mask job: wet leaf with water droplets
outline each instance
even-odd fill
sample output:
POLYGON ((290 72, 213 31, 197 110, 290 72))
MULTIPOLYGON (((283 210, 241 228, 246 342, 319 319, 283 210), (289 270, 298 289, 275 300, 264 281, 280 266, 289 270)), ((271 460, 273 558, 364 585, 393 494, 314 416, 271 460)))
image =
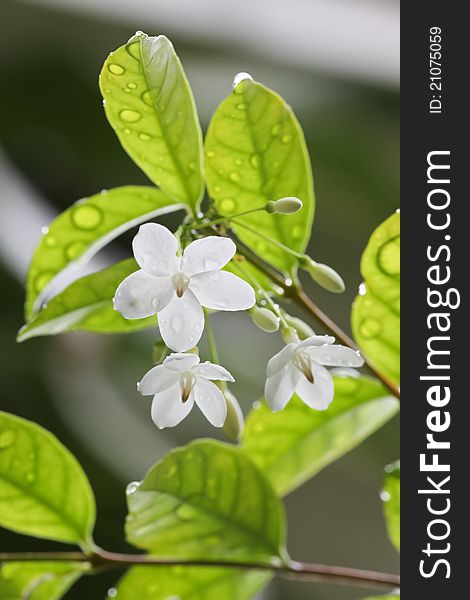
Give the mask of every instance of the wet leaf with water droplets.
POLYGON ((355 339, 363 352, 378 371, 396 383, 400 383, 400 213, 394 213, 374 231, 362 256, 361 271, 365 282, 354 302, 352 312, 352 327, 355 339))
POLYGON ((36 424, 0 411, 0 437, 4 442, 0 452, 0 526, 22 534, 59 541, 79 544, 86 549, 91 548, 91 536, 95 518, 95 504, 92 490, 87 478, 77 461, 63 445, 50 433, 36 424))
MULTIPOLYGON (((217 209, 224 216, 263 206, 268 202, 289 196, 299 197, 303 203, 303 209, 299 213, 288 216, 258 212, 238 219, 243 223, 299 252, 304 252, 310 237, 314 210, 313 184, 310 161, 301 128, 291 109, 277 94, 242 74, 235 81, 235 89, 218 107, 209 126, 205 142, 207 183, 209 194, 214 201, 217 209)), ((264 244, 262 252, 255 246, 259 239, 256 233, 250 232, 234 224, 233 227, 239 237, 248 245, 261 254, 262 258, 283 270, 290 271, 296 268, 297 259, 273 244, 264 244)))
POLYGON ((128 333, 155 326, 157 318, 153 316, 142 319, 127 320, 117 311, 113 307, 113 298, 119 284, 129 275, 139 268, 134 259, 128 259, 96 273, 84 276, 71 284, 56 296, 52 298, 36 317, 20 329, 17 339, 20 343, 32 337, 57 334, 69 331, 83 330, 101 333, 128 333))
POLYGON ((148 550, 152 555, 186 559, 201 558, 240 561, 265 561, 284 559, 285 524, 282 506, 266 479, 239 448, 213 441, 197 441, 170 453, 150 470, 137 490, 128 497, 130 519, 126 522, 126 532, 128 541, 138 547, 148 550))
POLYGON ((124 186, 99 193, 79 201, 59 215, 49 226, 46 233, 38 245, 32 259, 27 278, 27 294, 25 306, 26 319, 30 320, 38 310, 47 292, 48 285, 54 280, 57 284, 62 271, 73 266, 79 266, 88 260, 101 248, 128 229, 158 216, 184 208, 183 204, 177 204, 160 190, 145 186, 124 186))
POLYGON ((253 407, 245 423, 245 431, 242 443, 243 449, 268 478, 277 492, 284 495, 294 490, 328 465, 345 454, 358 445, 397 413, 399 404, 378 381, 367 377, 350 378, 334 377, 335 387, 335 399, 326 411, 314 411, 300 400, 295 395, 283 410, 273 414, 265 402, 253 407))
POLYGON ((272 575, 264 571, 225 569, 218 567, 205 568, 201 567, 134 567, 125 574, 117 586, 117 600, 134 600, 138 599, 153 600, 249 600, 270 581, 272 575))
POLYGON ((105 102, 106 116, 128 154, 156 185, 176 201, 184 203, 197 210, 203 195, 203 167, 202 136, 192 93, 180 62, 170 41, 164 36, 150 37, 140 32, 125 45, 117 49, 106 61, 100 76, 100 86, 105 102))
POLYGON ((398 552, 400 552, 400 462, 398 461, 385 467, 385 472, 384 485, 381 497, 384 504, 384 512, 389 536, 392 543, 398 552))
POLYGON ((82 574, 87 571, 89 567, 86 563, 60 562, 42 562, 19 562, 3 563, 0 569, 0 599, 5 600, 59 600, 82 574))

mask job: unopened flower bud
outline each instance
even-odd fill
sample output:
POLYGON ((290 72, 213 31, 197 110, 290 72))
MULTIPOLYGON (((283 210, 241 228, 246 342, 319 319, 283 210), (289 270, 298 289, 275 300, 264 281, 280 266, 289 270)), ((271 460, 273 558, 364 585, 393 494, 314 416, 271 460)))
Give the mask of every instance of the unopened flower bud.
POLYGON ((234 441, 238 441, 242 436, 244 429, 244 419, 242 411, 236 397, 227 389, 223 392, 227 406, 227 414, 224 426, 224 431, 228 437, 234 441))
POLYGON ((303 340, 311 337, 315 335, 314 331, 309 325, 299 318, 290 316, 291 315, 286 315, 285 318, 288 325, 295 329, 298 334, 300 339, 303 340))
POLYGON ((301 200, 295 197, 285 197, 274 201, 269 201, 266 205, 265 210, 269 213, 275 213, 288 215, 289 214, 294 214, 301 210, 303 204, 301 200))
POLYGON ((158 340, 154 345, 152 351, 152 361, 155 366, 161 364, 168 354, 169 350, 163 340, 158 340))
POLYGON ((262 330, 268 333, 276 332, 279 328, 279 318, 270 310, 266 308, 257 306, 255 305, 250 311, 250 313, 253 323, 262 330))
POLYGON ((328 291, 335 293, 342 293, 345 289, 345 285, 343 280, 339 274, 332 268, 326 264, 318 263, 307 256, 305 260, 301 265, 311 276, 316 283, 328 291))
POLYGON ((293 343, 297 343, 300 341, 297 332, 293 327, 289 326, 290 327, 283 327, 281 331, 282 336, 284 341, 286 344, 293 343))

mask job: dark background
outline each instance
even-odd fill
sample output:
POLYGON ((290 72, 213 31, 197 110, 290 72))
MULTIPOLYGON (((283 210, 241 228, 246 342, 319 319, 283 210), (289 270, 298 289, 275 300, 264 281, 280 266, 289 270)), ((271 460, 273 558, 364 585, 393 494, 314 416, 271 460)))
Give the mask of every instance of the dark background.
MULTIPOLYGON (((218 2, 161 1, 13 2, 2 0, 0 8, 0 198, 2 221, 0 237, 1 333, 1 408, 33 420, 54 432, 82 463, 94 487, 98 504, 97 543, 111 550, 126 549, 121 526, 126 512, 124 485, 143 476, 147 468, 171 447, 215 432, 196 411, 177 429, 159 432, 150 421, 148 400, 137 395, 134 384, 150 366, 150 350, 155 332, 110 337, 81 334, 35 339, 16 346, 15 335, 22 323, 23 283, 30 255, 44 225, 75 200, 105 188, 148 181, 121 148, 103 113, 97 82, 98 73, 107 54, 140 28, 150 34, 164 33, 173 41, 192 84, 204 131, 215 106, 230 92, 233 75, 244 70, 280 93, 292 105, 304 129, 313 163, 317 201, 316 217, 309 253, 339 269, 348 286, 344 296, 332 296, 305 280, 306 287, 320 305, 348 331, 350 306, 360 282, 359 258, 372 229, 399 206, 398 3, 390 1, 240 2, 234 7, 218 2)), ((396 419, 369 440, 285 499, 289 522, 289 551, 294 558, 396 572, 399 560, 386 535, 379 498, 383 466, 398 457, 398 428, 396 419)), ((222 360, 238 379, 234 389, 246 413, 262 392, 266 360, 280 348, 280 338, 254 331, 247 315, 213 318, 222 360)), ((368 595, 359 590, 277 580, 262 597, 271 600, 348 600, 368 595)), ((100 600, 117 577, 109 574, 81 580, 66 598, 100 600)), ((59 546, 0 531, 0 550, 26 550, 52 548, 59 546)), ((128 233, 115 243, 112 252, 127 257, 133 232, 128 233)))

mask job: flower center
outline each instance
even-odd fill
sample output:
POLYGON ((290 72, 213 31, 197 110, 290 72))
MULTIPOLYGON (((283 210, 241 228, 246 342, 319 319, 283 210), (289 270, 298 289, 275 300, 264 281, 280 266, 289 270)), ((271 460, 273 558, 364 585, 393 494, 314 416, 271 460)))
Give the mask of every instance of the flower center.
POLYGON ((297 369, 301 371, 301 372, 306 378, 310 383, 314 383, 314 378, 311 366, 310 358, 306 352, 296 352, 294 359, 294 364, 297 369))
POLYGON ((189 285, 190 279, 184 272, 180 271, 172 275, 172 281, 177 297, 181 298, 187 289, 189 285))
POLYGON ((180 377, 181 399, 183 404, 187 401, 196 382, 196 376, 192 372, 188 371, 183 373, 180 377))

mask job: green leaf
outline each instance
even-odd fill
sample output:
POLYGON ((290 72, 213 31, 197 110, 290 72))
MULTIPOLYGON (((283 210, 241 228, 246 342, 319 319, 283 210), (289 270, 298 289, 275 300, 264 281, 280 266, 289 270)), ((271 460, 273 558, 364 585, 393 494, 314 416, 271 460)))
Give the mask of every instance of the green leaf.
POLYGON ((299 213, 289 216, 259 212, 236 219, 241 223, 253 227, 257 231, 251 232, 233 223, 233 228, 241 240, 266 260, 282 270, 289 271, 295 270, 298 260, 278 247, 260 238, 258 232, 270 237, 299 252, 304 252, 310 237, 314 210, 313 182, 310 162, 302 130, 290 107, 277 94, 260 84, 249 80, 243 80, 218 107, 210 123, 205 142, 206 174, 209 195, 215 202, 217 211, 224 217, 247 210, 264 206, 266 202, 288 196, 296 196, 302 200, 304 207, 299 213))
POLYGON ((384 503, 384 512, 386 520, 389 537, 398 552, 400 552, 400 462, 398 461, 385 467, 385 474, 384 487, 381 496, 384 503))
POLYGON ((156 316, 141 319, 129 320, 124 318, 121 314, 114 310, 112 300, 118 286, 125 277, 137 270, 138 266, 134 259, 127 259, 103 270, 83 277, 77 280, 56 296, 45 306, 34 319, 22 327, 18 334, 17 340, 21 342, 33 337, 47 335, 52 335, 68 331, 85 330, 100 333, 128 333, 156 325, 156 316))
POLYGON ((129 512, 126 527, 128 541, 138 547, 150 551, 152 555, 186 559, 213 559, 237 561, 270 561, 285 557, 285 525, 283 508, 266 479, 239 448, 213 441, 194 441, 184 447, 171 452, 148 472, 140 486, 131 485, 128 496, 129 512))
POLYGON ((352 308, 352 327, 355 338, 363 352, 378 371, 398 384, 400 380, 400 216, 397 211, 374 231, 362 256, 361 271, 365 281, 365 292, 357 296, 352 308))
POLYGON ((151 180, 176 201, 183 202, 196 211, 204 193, 202 136, 192 92, 180 62, 171 43, 165 36, 151 37, 139 32, 126 44, 110 54, 105 62, 99 79, 100 87, 105 103, 105 112, 122 145, 129 155, 151 180))
POLYGON ((350 378, 336 376, 334 380, 335 386, 335 399, 326 411, 314 411, 295 396, 282 411, 274 414, 264 402, 252 410, 247 418, 242 446, 244 450, 270 481, 278 494, 284 495, 297 488, 326 466, 349 451, 378 429, 398 411, 398 401, 387 395, 387 392, 377 380, 366 377, 350 378))
POLYGON ((0 599, 5 600, 59 600, 70 588, 77 579, 88 569, 88 565, 83 563, 49 562, 20 562, 4 563, 0 570, 0 599))
POLYGON ((129 570, 120 581, 117 587, 117 600, 134 600, 138 599, 153 600, 213 600, 248 600, 266 585, 272 577, 270 573, 252 570, 246 571, 213 567, 207 568, 174 566, 176 567, 135 567, 129 570))
POLYGON ((27 295, 25 307, 26 320, 30 320, 39 309, 42 301, 59 273, 67 268, 72 268, 84 263, 100 249, 127 230, 139 224, 164 214, 184 208, 181 204, 176 204, 160 191, 154 188, 142 186, 126 186, 99 193, 79 201, 62 213, 52 222, 35 250, 27 277, 27 295))
POLYGON ((72 543, 77 543, 86 549, 91 546, 91 535, 95 520, 95 501, 89 482, 81 467, 71 453, 50 433, 36 424, 0 411, 0 526, 16 532, 37 537, 72 543))

